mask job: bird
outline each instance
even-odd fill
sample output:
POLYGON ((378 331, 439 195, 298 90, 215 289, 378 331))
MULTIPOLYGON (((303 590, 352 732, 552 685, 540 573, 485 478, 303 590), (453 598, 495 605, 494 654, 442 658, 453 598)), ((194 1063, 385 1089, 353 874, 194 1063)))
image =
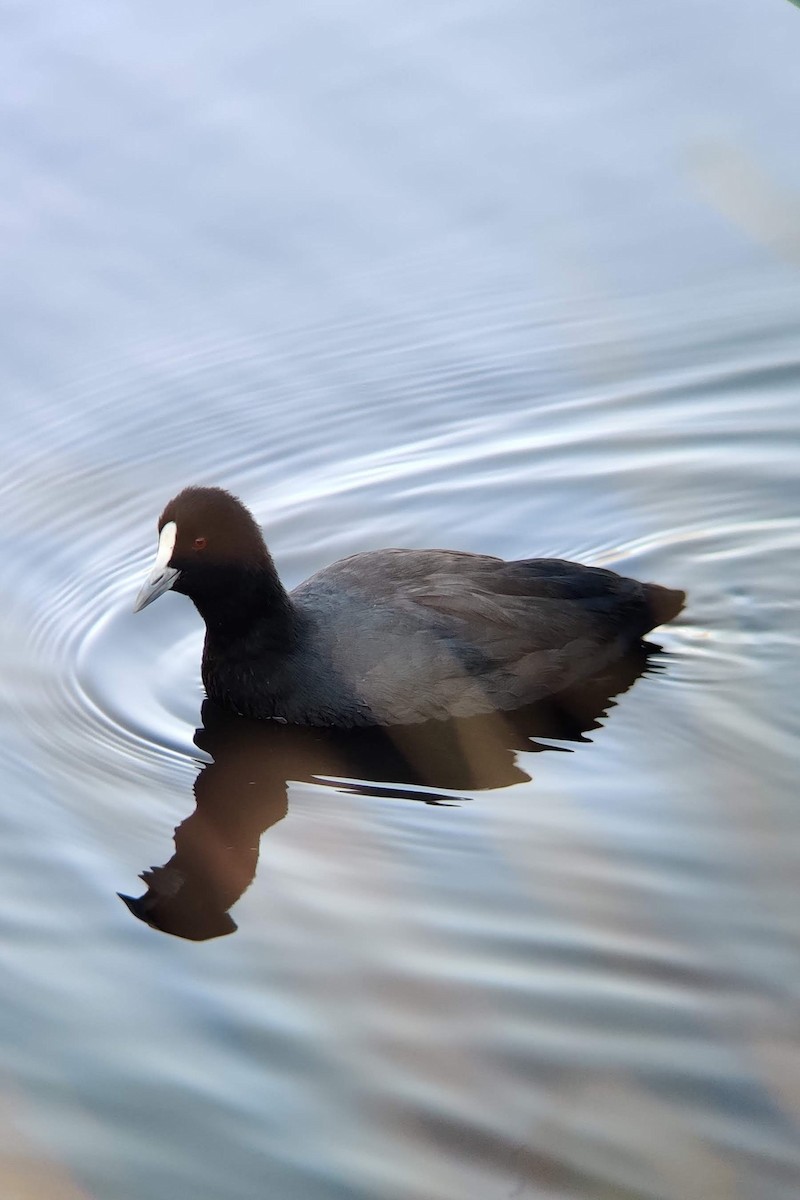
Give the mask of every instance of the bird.
POLYGON ((208 697, 219 706, 246 717, 299 725, 349 728, 414 724, 514 710, 577 684, 639 642, 648 631, 675 618, 686 602, 684 591, 628 578, 607 569, 558 559, 506 559, 458 550, 388 548, 357 553, 327 566, 289 592, 281 582, 258 522, 238 498, 219 487, 188 486, 168 502, 159 519, 156 560, 135 601, 136 613, 170 589, 191 599, 206 627, 200 674, 208 697))

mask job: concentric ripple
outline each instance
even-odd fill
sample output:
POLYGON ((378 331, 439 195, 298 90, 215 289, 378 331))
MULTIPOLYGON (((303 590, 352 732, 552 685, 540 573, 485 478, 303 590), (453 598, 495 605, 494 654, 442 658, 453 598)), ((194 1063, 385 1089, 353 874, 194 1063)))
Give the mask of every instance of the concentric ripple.
MULTIPOLYGON (((267 815, 259 868, 235 906, 243 957, 183 960, 161 944, 142 943, 148 973, 176 988, 182 1014, 217 1005, 225 1077, 243 1028, 260 1053, 235 1057, 237 1102, 274 1086, 287 1095, 279 1064, 288 1060, 300 1106, 331 1087, 330 1110, 339 1103, 339 1080, 361 1071, 373 1145, 388 1147, 377 1192, 395 1173, 398 1194, 422 1195, 392 1154, 408 1096, 437 1163, 452 1131, 481 1144, 487 1194, 513 1194, 542 1172, 525 1157, 533 1082, 596 1073, 599 1101, 623 1105, 609 1126, 629 1128, 630 1089, 616 1089, 605 1068, 623 1060, 642 1081, 636 1112, 655 1094, 688 1098, 692 1135, 709 1112, 765 1173, 759 1092, 776 1074, 744 1067, 737 1046, 718 1052, 714 1023, 727 997, 758 986, 763 958, 780 1013, 781 964, 788 958, 770 919, 791 908, 791 872, 773 873, 787 746, 797 737, 800 713, 783 663, 796 652, 800 522, 794 506, 797 416, 794 349, 779 318, 751 345, 751 312, 732 308, 719 345, 689 329, 673 304, 602 315, 531 312, 520 301, 464 296, 461 309, 388 310, 373 280, 374 318, 346 314, 334 325, 276 320, 269 337, 187 334, 185 344, 143 345, 86 381, 40 401, 34 440, 29 417, 9 432, 10 465, 0 490, 14 518, 5 535, 17 571, 7 587, 2 630, 3 698, 14 717, 16 767, 57 780, 54 801, 71 832, 88 827, 100 848, 89 874, 109 907, 147 865, 170 862, 174 826, 189 832, 198 773, 202 625, 188 600, 172 595, 134 616, 131 604, 154 555, 156 519, 167 497, 189 482, 223 484, 240 495, 258 516, 287 585, 347 553, 386 545, 453 546, 512 557, 556 554, 687 589, 686 613, 655 637, 667 650, 660 670, 637 681, 575 754, 523 754, 524 782, 460 808, 425 809, 299 784, 267 815), (722 871, 762 872, 753 893, 726 891, 722 871), (323 1065, 303 1076, 312 1046, 323 1065), (740 903, 742 894, 761 896, 762 910, 740 903)), ((538 1089, 557 1136, 560 1083, 538 1089)), ((570 1144, 555 1146, 554 1169, 565 1170, 570 1144)), ((192 1044, 207 1068, 207 1030, 192 1044)), ((794 1148, 784 1137, 776 1154, 791 1164, 794 1148)), ((147 1095, 164 1090, 148 1065, 147 1095)))
MULTIPOLYGON (((95 419, 116 402, 125 416, 106 436, 113 446, 122 438, 140 445, 142 468, 102 462, 103 435, 95 424, 94 464, 73 461, 85 431, 57 426, 58 460, 21 445, 4 491, 16 497, 20 537, 39 531, 30 578, 12 599, 48 680, 49 707, 38 700, 32 720, 51 747, 82 770, 164 773, 193 771, 198 752, 191 741, 200 705, 201 625, 185 599, 170 597, 135 617, 131 602, 152 555, 155 518, 171 491, 191 481, 222 483, 240 493, 261 519, 283 575, 289 585, 343 554, 381 545, 449 545, 512 556, 549 555, 578 558, 689 589, 689 610, 662 638, 674 652, 671 680, 717 682, 749 669, 796 636, 778 611, 766 611, 757 593, 771 561, 796 562, 800 534, 797 519, 774 515, 795 468, 795 448, 786 436, 795 363, 741 361, 726 367, 685 367, 620 388, 571 386, 549 400, 540 397, 542 356, 512 312, 505 312, 505 346, 482 359, 480 346, 465 343, 463 329, 484 319, 483 309, 466 307, 457 319, 428 321, 424 343, 413 342, 414 372, 409 371, 411 315, 381 324, 286 330, 267 350, 253 340, 150 351, 147 380, 132 373, 130 363, 70 392, 95 419), (310 416, 299 438, 290 400, 301 395, 310 416), (340 390, 346 387, 359 438, 355 453, 340 390), (759 402, 758 437, 754 437, 749 416, 754 394, 759 402), (327 416, 330 388, 337 388, 336 418, 327 416), (247 393, 261 397, 262 406, 241 404, 247 393), (703 509, 712 483, 715 510, 703 509)), ((604 332, 603 363, 615 347, 612 323, 604 332)))

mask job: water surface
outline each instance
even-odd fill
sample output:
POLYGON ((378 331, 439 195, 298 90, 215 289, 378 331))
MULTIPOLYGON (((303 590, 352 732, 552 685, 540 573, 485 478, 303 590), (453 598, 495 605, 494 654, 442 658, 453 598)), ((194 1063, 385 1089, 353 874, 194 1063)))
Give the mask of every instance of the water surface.
POLYGON ((790 1200, 798 1191, 798 644, 800 420, 796 11, 788 4, 559 5, 312 5, 302 10, 79 3, 58 14, 34 1, 3 13, 1 373, 3 426, 2 893, 0 1068, 5 1186, 92 1200, 588 1198, 790 1200), (410 748, 232 729, 201 710, 199 620, 183 597, 169 596, 136 617, 131 610, 165 500, 188 482, 226 485, 256 512, 287 585, 345 554, 384 545, 443 546, 514 556, 557 554, 688 589, 687 612, 653 637, 663 651, 602 684, 583 707, 410 748), (152 929, 116 897, 168 891, 174 854, 197 881, 189 928, 152 929))

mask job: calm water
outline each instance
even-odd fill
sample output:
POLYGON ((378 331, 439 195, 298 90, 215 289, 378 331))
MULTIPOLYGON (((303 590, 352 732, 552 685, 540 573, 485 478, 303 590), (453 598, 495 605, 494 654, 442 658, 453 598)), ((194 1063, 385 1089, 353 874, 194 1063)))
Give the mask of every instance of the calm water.
POLYGON ((0 808, 0 1173, 3 1195, 74 1200, 793 1200, 800 1190, 800 841, 797 593, 800 589, 800 160, 797 155, 799 12, 786 2, 452 3, 204 6, 81 0, 62 9, 31 0, 1 13, 0 401, 3 423, 2 804, 0 808), (628 663, 567 705, 411 743, 271 731, 201 712, 200 623, 187 601, 172 595, 135 617, 131 603, 155 549, 155 519, 167 498, 189 482, 224 484, 256 511, 287 584, 344 554, 382 545, 448 546, 502 554, 570 556, 688 589, 687 612, 655 637, 663 652, 628 663), (138 921, 116 893, 174 934, 138 921))

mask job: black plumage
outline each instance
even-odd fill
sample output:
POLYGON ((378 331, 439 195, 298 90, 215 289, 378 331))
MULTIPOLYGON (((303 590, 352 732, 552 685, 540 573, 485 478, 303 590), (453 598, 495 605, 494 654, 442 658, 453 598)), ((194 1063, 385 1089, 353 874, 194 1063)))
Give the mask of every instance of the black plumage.
POLYGON ((210 699, 246 716, 319 726, 392 725, 514 709, 585 679, 682 609, 685 593, 568 561, 536 559, 508 562, 494 557, 447 550, 387 549, 356 554, 323 569, 289 593, 283 588, 256 521, 236 498, 217 488, 187 488, 166 505, 158 526, 170 556, 145 584, 136 607, 142 607, 169 587, 190 596, 207 625, 201 676, 210 699))

